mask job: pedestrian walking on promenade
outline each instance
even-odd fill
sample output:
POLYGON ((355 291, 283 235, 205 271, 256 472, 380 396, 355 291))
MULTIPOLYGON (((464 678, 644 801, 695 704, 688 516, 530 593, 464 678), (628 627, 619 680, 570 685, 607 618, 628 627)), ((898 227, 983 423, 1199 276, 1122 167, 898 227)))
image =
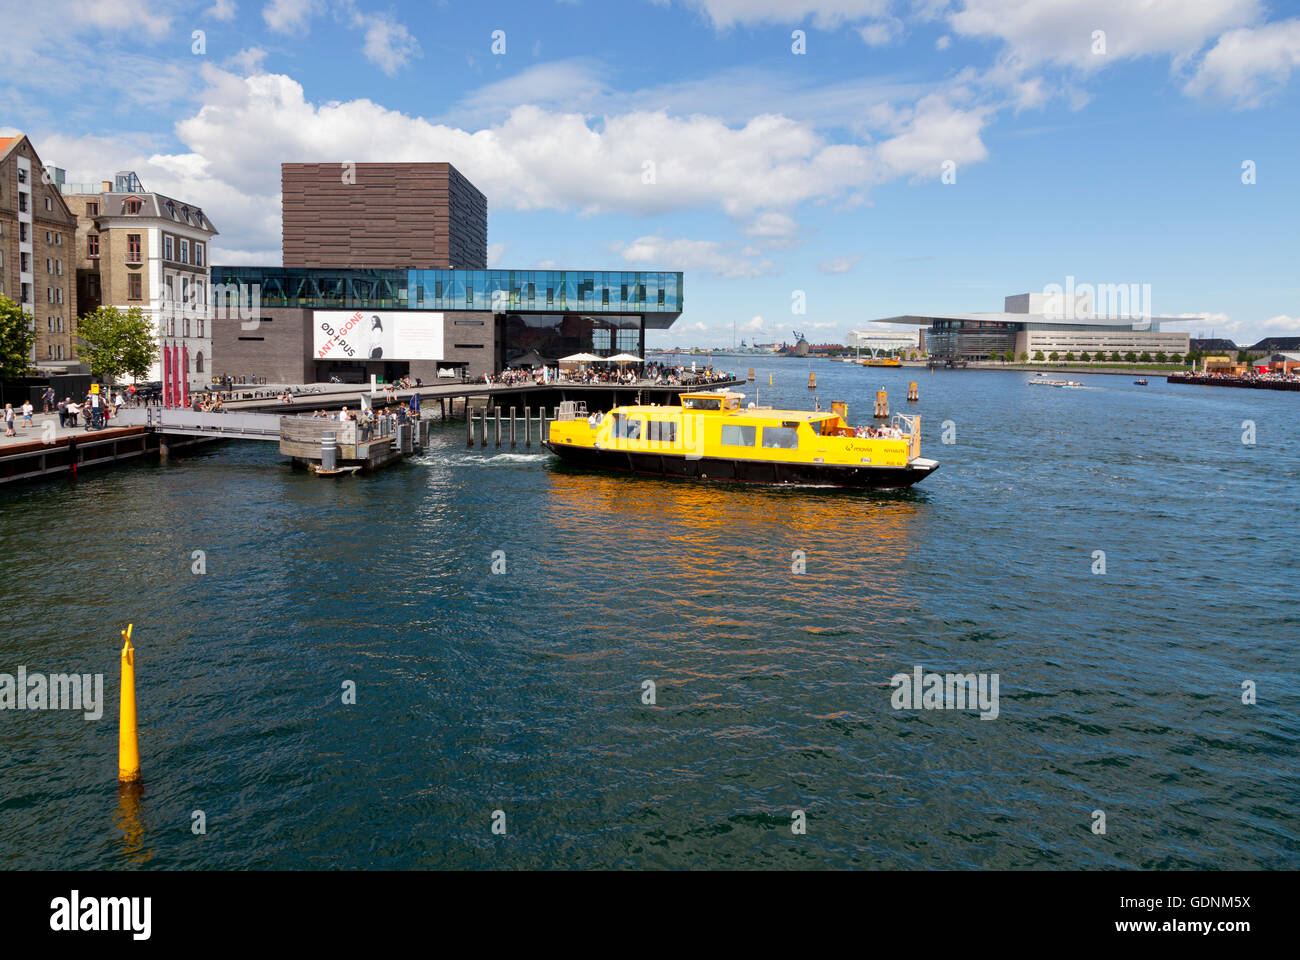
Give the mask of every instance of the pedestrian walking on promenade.
POLYGON ((16 436, 15 428, 15 413, 11 404, 6 403, 3 411, 5 427, 5 436, 8 437, 16 436))
POLYGON ((59 420, 59 424, 61 428, 66 427, 68 414, 65 401, 59 401, 56 408, 59 420))
POLYGON ((23 403, 22 408, 23 428, 26 429, 32 426, 32 419, 34 408, 29 400, 23 403))

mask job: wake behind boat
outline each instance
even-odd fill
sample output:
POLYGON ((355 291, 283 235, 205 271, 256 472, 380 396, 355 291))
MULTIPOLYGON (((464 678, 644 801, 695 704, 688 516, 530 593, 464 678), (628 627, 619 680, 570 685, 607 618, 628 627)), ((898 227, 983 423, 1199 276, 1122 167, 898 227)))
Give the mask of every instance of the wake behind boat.
POLYGON ((741 406, 743 394, 725 391, 681 394, 681 406, 619 406, 604 414, 587 415, 571 401, 561 405, 559 418, 551 423, 546 446, 564 460, 587 467, 681 477, 769 484, 797 484, 899 489, 919 482, 939 467, 938 462, 920 457, 920 416, 896 414, 888 427, 852 426, 847 422, 847 404, 835 403, 829 413, 741 406))

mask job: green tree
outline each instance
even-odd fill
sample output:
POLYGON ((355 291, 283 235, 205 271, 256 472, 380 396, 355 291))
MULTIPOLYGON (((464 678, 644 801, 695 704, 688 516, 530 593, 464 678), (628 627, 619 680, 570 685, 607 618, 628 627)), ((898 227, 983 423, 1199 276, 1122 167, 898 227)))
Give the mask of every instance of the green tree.
POLYGON ((1134 351, 1128 351, 1124 356, 1124 361, 1131 363, 1137 362, 1137 357, 1134 351))
POLYGON ((24 311, 21 306, 5 296, 0 295, 0 381, 11 381, 27 375, 31 369, 30 358, 35 341, 34 320, 31 314, 24 311))
POLYGON ((1083 351, 1080 356, 1080 361, 1086 363, 1091 361, 1091 356, 1088 351, 1083 351))
POLYGON ((1182 355, 1177 353, 1173 353, 1169 358, 1169 362, 1176 364, 1181 364, 1185 361, 1182 355))
POLYGON ((1066 352, 1065 359, 1068 362, 1072 362, 1076 360, 1075 354, 1072 351, 1066 352))
POLYGON ((1152 356, 1148 351, 1143 351, 1139 359, 1142 361, 1140 362, 1148 363, 1152 362, 1152 356))
POLYGON ((1158 351, 1155 356, 1157 362, 1162 364, 1167 363, 1169 359, 1167 354, 1163 351, 1158 351))
POLYGON ((1110 360, 1114 363, 1117 363, 1121 362, 1121 356, 1118 351, 1112 351, 1110 360))
POLYGON ((1052 351, 1049 355, 1049 359, 1054 362, 1060 360, 1060 354, 1056 351, 1052 351))
POLYGON ((1005 362, 1010 363, 1014 361, 1015 357, 1014 349, 1007 349, 1004 354, 1004 358, 1005 362))
POLYGON ((1020 362, 1028 362, 1029 358, 1029 353, 1022 351, 1019 356, 1020 362))
POLYGON ((102 306, 80 318, 78 322, 78 336, 81 342, 79 357, 88 364, 94 377, 111 383, 125 374, 137 380, 144 378, 160 353, 154 329, 139 307, 132 307, 125 311, 112 306, 102 306))
POLYGON ((1040 350, 1034 352, 1033 359, 1036 361, 1043 361, 1045 358, 1043 352, 1040 350))

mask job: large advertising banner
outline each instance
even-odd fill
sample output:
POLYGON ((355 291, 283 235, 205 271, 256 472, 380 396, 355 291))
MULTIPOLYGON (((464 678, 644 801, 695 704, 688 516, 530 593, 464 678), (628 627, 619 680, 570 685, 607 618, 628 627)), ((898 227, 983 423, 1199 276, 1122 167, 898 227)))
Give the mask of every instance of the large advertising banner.
POLYGON ((444 345, 444 314, 440 312, 380 311, 359 310, 355 311, 315 311, 314 316, 314 351, 317 360, 442 360, 444 345))

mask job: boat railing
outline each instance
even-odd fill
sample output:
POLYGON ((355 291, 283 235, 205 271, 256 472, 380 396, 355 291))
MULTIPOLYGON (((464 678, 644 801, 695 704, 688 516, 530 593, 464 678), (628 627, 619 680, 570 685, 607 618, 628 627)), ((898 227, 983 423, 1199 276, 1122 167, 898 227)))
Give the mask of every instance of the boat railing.
POLYGON ((557 420, 562 421, 572 421, 578 419, 587 419, 589 415, 587 409, 585 401, 562 401, 558 407, 557 416, 557 420))
POLYGON ((920 456, 920 443, 921 435, 920 430, 921 418, 920 414, 908 414, 896 413, 893 417, 893 426, 902 431, 909 439, 909 460, 920 456))

